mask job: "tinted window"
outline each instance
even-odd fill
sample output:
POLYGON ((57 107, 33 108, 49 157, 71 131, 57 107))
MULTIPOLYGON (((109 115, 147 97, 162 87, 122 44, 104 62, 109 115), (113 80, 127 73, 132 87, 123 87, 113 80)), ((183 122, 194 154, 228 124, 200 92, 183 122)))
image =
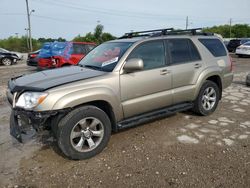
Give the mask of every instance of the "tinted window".
POLYGON ((247 42, 242 45, 249 46, 250 46, 250 42, 247 42))
POLYGON ((241 40, 241 42, 239 43, 243 44, 249 41, 250 41, 250 40, 246 39, 245 40, 241 40))
POLYGON ((171 39, 169 40, 168 41, 168 47, 172 61, 171 63, 175 64, 178 63, 182 63, 196 61, 201 59, 199 53, 191 40, 187 39, 171 39))
POLYGON ((189 48, 191 57, 191 61, 194 61, 201 60, 200 54, 199 53, 196 47, 191 40, 188 40, 189 48))
POLYGON ((141 45, 132 51, 128 58, 128 59, 135 58, 140 58, 143 60, 144 64, 144 69, 149 69, 158 68, 164 66, 165 66, 165 61, 164 46, 163 41, 155 41, 151 42, 148 42, 141 45))
POLYGON ((73 44, 73 54, 86 54, 86 51, 84 45, 80 44, 73 44))
POLYGON ((227 55, 226 51, 222 43, 219 39, 199 39, 199 40, 213 55, 214 56, 216 57, 225 56, 227 55))

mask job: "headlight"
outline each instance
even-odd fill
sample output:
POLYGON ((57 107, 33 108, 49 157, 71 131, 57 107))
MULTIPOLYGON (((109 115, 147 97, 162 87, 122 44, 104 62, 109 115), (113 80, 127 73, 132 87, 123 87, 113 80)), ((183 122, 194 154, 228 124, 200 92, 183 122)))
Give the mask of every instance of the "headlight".
POLYGON ((18 107, 20 107, 26 109, 31 109, 42 103, 45 98, 47 97, 48 93, 42 92, 26 92, 22 94, 21 95, 18 99, 16 105, 18 107))

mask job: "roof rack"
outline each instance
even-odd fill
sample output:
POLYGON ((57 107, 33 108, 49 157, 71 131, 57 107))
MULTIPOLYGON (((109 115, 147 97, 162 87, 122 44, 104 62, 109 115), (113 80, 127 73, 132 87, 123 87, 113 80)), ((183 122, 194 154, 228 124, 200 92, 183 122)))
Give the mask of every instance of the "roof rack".
POLYGON ((179 30, 173 30, 165 34, 168 35, 176 35, 181 34, 181 35, 185 34, 200 35, 210 36, 214 35, 214 33, 202 32, 202 28, 192 28, 194 29, 179 30))
POLYGON ((142 31, 126 33, 121 37, 119 39, 129 38, 140 37, 155 37, 165 35, 180 35, 187 34, 196 35, 200 35, 211 36, 215 34, 211 33, 202 32, 202 28, 197 28, 182 30, 175 30, 172 28, 168 28, 166 29, 160 29, 152 30, 142 31))
POLYGON ((140 37, 144 37, 149 36, 149 37, 157 35, 157 36, 164 35, 169 31, 171 31, 174 29, 172 28, 168 28, 164 29, 157 29, 153 30, 139 31, 134 32, 126 33, 121 37, 119 39, 127 38, 140 37))

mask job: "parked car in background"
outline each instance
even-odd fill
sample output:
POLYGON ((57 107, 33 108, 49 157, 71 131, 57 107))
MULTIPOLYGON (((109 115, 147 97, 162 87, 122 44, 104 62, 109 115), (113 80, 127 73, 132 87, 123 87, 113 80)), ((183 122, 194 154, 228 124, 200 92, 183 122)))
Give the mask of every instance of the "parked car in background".
POLYGON ((3 48, 0 48, 0 52, 6 53, 10 53, 15 54, 18 58, 18 60, 22 60, 23 58, 23 54, 18 52, 10 51, 3 48))
POLYGON ((250 87, 250 72, 246 77, 246 85, 250 87))
POLYGON ((40 50, 39 50, 32 52, 28 54, 27 63, 28 66, 37 66, 38 64, 39 57, 38 57, 40 50))
POLYGON ((235 52, 237 47, 249 41, 250 41, 250 39, 248 38, 242 38, 238 39, 234 39, 230 40, 227 46, 228 51, 231 52, 235 52))
POLYGON ((224 45, 227 47, 229 43, 229 41, 227 40, 223 40, 224 45))
POLYGON ((16 63, 19 58, 18 57, 16 54, 8 52, 1 52, 0 50, 0 64, 8 66, 13 65, 11 64, 16 63))
POLYGON ((246 56, 250 56, 250 41, 248 42, 247 42, 241 45, 236 48, 236 55, 238 55, 240 57, 246 56))
POLYGON ((74 65, 78 63, 87 53, 93 49, 96 45, 95 43, 83 42, 54 42, 50 43, 45 43, 40 52, 39 53, 38 68, 44 69, 45 68, 55 68, 65 66, 74 65))

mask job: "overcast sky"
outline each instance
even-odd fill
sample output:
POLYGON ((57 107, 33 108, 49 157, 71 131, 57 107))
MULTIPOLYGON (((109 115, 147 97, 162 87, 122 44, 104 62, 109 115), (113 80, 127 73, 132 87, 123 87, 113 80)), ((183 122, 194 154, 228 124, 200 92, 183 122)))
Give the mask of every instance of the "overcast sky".
MULTIPOLYGON (((189 16, 190 28, 199 27, 204 27, 229 23, 230 18, 232 18, 233 24, 238 23, 245 23, 250 24, 250 0, 170 0, 127 0, 125 1, 113 0, 29 0, 30 10, 34 9, 36 11, 31 15, 32 33, 33 38, 46 37, 56 38, 61 37, 70 40, 79 34, 83 35, 88 32, 92 31, 98 22, 104 25, 104 31, 109 32, 116 36, 120 36, 124 33, 130 31, 154 29, 170 27, 179 28, 185 28, 185 22, 186 16, 189 16)), ((0 0, 0 39, 14 36, 16 32, 20 36, 25 35, 27 26, 26 5, 24 0, 0 0)))

